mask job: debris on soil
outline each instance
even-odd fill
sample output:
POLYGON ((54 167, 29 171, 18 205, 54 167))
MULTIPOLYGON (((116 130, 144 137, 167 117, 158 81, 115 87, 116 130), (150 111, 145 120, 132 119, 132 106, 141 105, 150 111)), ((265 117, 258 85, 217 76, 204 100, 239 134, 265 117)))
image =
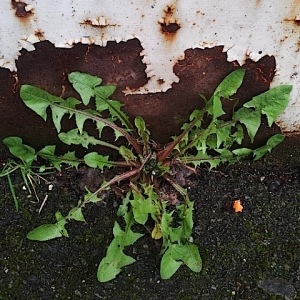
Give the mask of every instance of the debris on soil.
POLYGON ((264 279, 260 281, 259 280, 258 286, 267 292, 271 294, 279 295, 280 296, 284 296, 286 300, 290 300, 295 298, 296 296, 296 292, 294 287, 288 282, 281 278, 276 278, 272 279, 264 279))
POLYGON ((235 200, 233 206, 233 208, 236 213, 238 212, 242 212, 243 210, 243 206, 241 204, 241 200, 235 200))

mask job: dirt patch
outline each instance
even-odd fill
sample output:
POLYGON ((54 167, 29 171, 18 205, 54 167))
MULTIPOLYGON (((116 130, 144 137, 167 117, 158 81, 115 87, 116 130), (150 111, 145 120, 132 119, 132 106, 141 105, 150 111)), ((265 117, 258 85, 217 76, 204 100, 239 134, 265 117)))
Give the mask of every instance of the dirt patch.
POLYGON ((73 223, 68 226, 70 237, 42 243, 33 242, 26 240, 26 235, 29 230, 44 222, 54 222, 54 211, 60 210, 64 213, 76 202, 80 194, 78 186, 82 179, 82 175, 71 169, 60 180, 57 173, 48 178, 54 185, 53 191, 48 191, 48 185, 40 185, 39 194, 42 198, 48 193, 48 200, 40 216, 37 213, 41 203, 33 203, 34 198, 28 196, 22 188, 21 179, 15 176, 14 181, 18 187, 21 207, 20 212, 16 213, 5 179, 0 181, 1 207, 0 224, 0 299, 138 299, 202 299, 213 300, 236 299, 296 299, 296 293, 300 294, 300 221, 300 139, 287 138, 283 144, 276 148, 272 154, 255 163, 247 161, 231 166, 224 166, 210 172, 205 168, 200 169, 195 179, 191 184, 190 194, 195 203, 194 221, 195 227, 193 237, 200 250, 204 265, 201 273, 196 274, 183 267, 169 280, 164 281, 159 278, 159 257, 160 245, 149 238, 147 234, 128 250, 137 259, 136 263, 125 268, 116 280, 103 284, 97 283, 96 274, 98 263, 104 255, 112 237, 111 233, 117 207, 118 200, 111 195, 101 204, 88 206, 84 211, 88 224, 73 223), (243 213, 235 213, 232 208, 233 200, 240 199, 244 207, 243 213))

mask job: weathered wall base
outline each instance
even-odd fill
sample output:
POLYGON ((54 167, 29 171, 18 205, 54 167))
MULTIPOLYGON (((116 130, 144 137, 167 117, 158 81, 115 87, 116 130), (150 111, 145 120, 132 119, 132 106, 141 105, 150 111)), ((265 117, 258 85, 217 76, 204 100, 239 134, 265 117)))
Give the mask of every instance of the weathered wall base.
MULTIPOLYGON (((143 49, 138 39, 133 39, 126 42, 110 42, 104 47, 93 45, 76 44, 73 48, 67 49, 57 48, 47 40, 35 44, 36 50, 29 52, 23 49, 16 63, 18 72, 14 73, 0 67, 0 78, 1 82, 0 91, 0 140, 8 136, 19 136, 23 138, 24 142, 38 148, 48 144, 59 144, 56 132, 50 118, 45 122, 24 105, 19 96, 19 89, 22 84, 32 84, 58 96, 67 97, 71 95, 76 96, 67 80, 67 75, 73 71, 85 72, 102 77, 104 84, 114 84, 118 87, 113 97, 124 103, 124 110, 132 117, 139 115, 144 117, 156 141, 163 143, 167 142, 171 136, 179 132, 182 123, 186 121, 193 109, 202 104, 199 92, 208 98, 222 79, 240 65, 237 61, 227 62, 227 55, 222 46, 204 49, 186 49, 184 59, 178 61, 174 66, 173 71, 180 79, 178 83, 173 83, 172 88, 165 92, 142 94, 125 95, 124 91, 128 88, 132 90, 137 89, 146 84, 148 80, 141 54, 143 49)), ((256 62, 248 59, 243 66, 247 70, 244 82, 235 97, 240 99, 240 105, 254 96, 267 90, 273 78, 275 70, 275 58, 271 56, 265 56, 256 62)), ((258 145, 272 133, 280 131, 275 125, 270 129, 264 124, 256 141, 258 145)), ((66 128, 71 127, 70 122, 66 122, 66 128)), ((230 106, 225 110, 230 112, 230 106)))

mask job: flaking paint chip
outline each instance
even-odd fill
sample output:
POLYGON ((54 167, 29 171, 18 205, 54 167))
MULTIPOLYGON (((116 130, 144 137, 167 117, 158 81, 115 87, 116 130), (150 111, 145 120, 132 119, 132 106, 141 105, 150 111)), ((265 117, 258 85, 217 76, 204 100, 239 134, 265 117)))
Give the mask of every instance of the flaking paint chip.
POLYGON ((25 7, 25 11, 28 12, 33 11, 34 7, 31 5, 26 5, 25 7))

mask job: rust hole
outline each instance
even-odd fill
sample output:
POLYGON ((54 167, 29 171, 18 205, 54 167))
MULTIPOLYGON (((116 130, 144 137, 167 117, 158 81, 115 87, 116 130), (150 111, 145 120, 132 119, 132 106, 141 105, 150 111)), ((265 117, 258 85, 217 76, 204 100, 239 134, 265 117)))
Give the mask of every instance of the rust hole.
POLYGON ((23 2, 18 2, 14 0, 11 1, 11 2, 14 9, 15 9, 15 13, 17 17, 21 18, 25 18, 33 14, 32 9, 27 3, 23 2))
POLYGON ((171 5, 172 6, 166 6, 164 10, 164 15, 159 21, 159 23, 161 27, 161 31, 163 34, 172 35, 173 35, 181 28, 180 23, 174 16, 173 14, 175 13, 175 6, 171 5))
POLYGON ((174 6, 168 6, 165 8, 165 12, 171 14, 174 12, 175 8, 174 6))
POLYGON ((180 29, 180 25, 176 23, 164 24, 166 23, 160 23, 162 32, 165 33, 170 34, 174 34, 180 29))
POLYGON ((84 21, 79 24, 86 25, 93 26, 93 24, 91 20, 89 19, 85 19, 84 21))

